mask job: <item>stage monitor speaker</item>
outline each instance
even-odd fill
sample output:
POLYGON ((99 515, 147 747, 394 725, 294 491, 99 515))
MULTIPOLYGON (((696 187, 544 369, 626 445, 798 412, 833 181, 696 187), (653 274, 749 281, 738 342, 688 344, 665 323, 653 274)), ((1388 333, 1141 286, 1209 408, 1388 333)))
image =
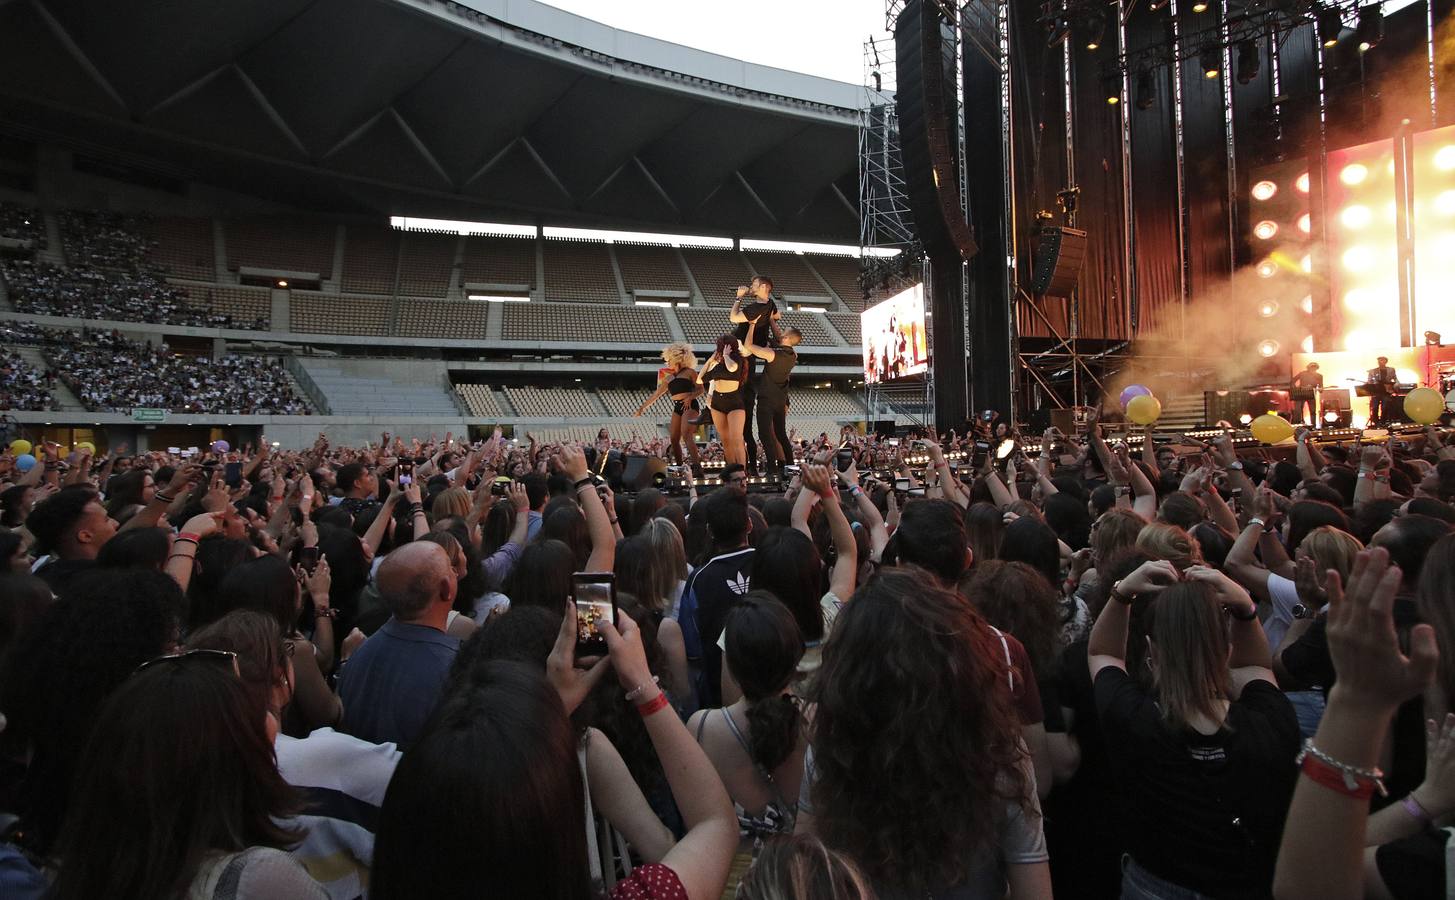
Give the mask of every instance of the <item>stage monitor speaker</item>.
POLYGON ((1239 417, 1249 410, 1249 394, 1245 391, 1204 391, 1204 424, 1210 427, 1215 425, 1218 421, 1225 421, 1237 427, 1239 423, 1239 417))
POLYGON ((1068 297, 1077 285, 1080 273, 1086 257, 1087 231, 1061 226, 1043 226, 1035 235, 1036 240, 1033 258, 1031 292, 1036 295, 1058 297, 1068 297))
POLYGON ((649 487, 661 488, 666 483, 666 462, 659 457, 627 456, 622 473, 622 485, 628 491, 639 491, 649 487))

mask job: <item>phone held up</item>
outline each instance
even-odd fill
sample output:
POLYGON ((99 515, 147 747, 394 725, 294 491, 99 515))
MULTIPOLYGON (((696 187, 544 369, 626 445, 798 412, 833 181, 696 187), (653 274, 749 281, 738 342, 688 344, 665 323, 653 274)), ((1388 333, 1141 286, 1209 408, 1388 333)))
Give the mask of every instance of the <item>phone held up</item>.
POLYGON ((298 558, 299 564, 304 570, 310 574, 314 572, 318 564, 320 557, 320 548, 317 546, 304 547, 299 550, 298 558))
POLYGON ((600 630, 600 622, 609 620, 615 627, 618 620, 615 575, 609 572, 577 572, 572 575, 571 590, 577 625, 576 657, 598 656, 607 654, 607 646, 604 634, 600 630))
POLYGON ((411 485, 414 481, 414 475, 415 463, 411 460, 406 460, 398 462, 397 469, 397 482, 400 487, 411 485))

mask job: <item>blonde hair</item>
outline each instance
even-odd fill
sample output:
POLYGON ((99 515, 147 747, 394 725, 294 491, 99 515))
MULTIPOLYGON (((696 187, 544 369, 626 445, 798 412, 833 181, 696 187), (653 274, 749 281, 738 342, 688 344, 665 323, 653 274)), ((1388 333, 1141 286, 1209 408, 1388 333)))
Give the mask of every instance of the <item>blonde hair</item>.
POLYGON ((1358 539, 1346 532, 1333 526, 1322 526, 1309 532, 1300 543, 1298 548, 1312 558, 1321 576, 1327 570, 1332 569, 1338 572, 1342 581, 1347 583, 1357 553, 1365 548, 1358 539))
POLYGON ((828 847, 817 837, 810 834, 798 834, 777 839, 766 843, 736 889, 736 900, 874 900, 876 895, 868 880, 849 857, 828 847))
POLYGON ((681 535, 676 526, 669 519, 655 517, 644 525, 641 533, 646 537, 652 547, 653 557, 662 575, 663 596, 670 596, 678 582, 686 579, 689 573, 684 544, 681 535))
POLYGON ((450 487, 440 492, 434 499, 431 506, 431 513, 434 521, 454 517, 467 517, 471 510, 471 500, 470 493, 462 487, 450 487))
POLYGON ((1153 522, 1143 527, 1137 537, 1135 546, 1156 559, 1172 562, 1179 570, 1203 562, 1200 547, 1196 539, 1181 527, 1161 522, 1153 522))
POLYGON ((1120 552, 1135 547, 1140 533, 1147 523, 1143 517, 1131 509, 1114 507, 1103 513, 1094 523, 1090 539, 1093 565, 1104 565, 1120 552))
POLYGON ((686 368, 697 369, 698 362, 690 344, 686 342, 675 342, 666 346, 661 353, 661 358, 670 366, 680 369, 686 368))
POLYGON ((1221 723, 1224 718, 1218 701, 1229 696, 1231 682, 1229 667, 1230 625, 1212 588, 1202 582, 1188 581, 1169 586, 1158 594, 1153 613, 1152 637, 1156 651, 1154 678, 1158 700, 1166 722, 1175 727, 1188 727, 1197 714, 1221 723))

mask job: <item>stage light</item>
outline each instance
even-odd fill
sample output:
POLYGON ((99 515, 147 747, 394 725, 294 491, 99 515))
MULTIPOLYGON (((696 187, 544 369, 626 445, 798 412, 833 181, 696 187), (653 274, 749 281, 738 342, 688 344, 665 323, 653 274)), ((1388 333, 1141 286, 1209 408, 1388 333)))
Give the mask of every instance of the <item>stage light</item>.
POLYGON ((275 285, 279 288, 288 288, 288 282, 283 279, 279 279, 275 285))
POLYGON ((1244 412, 1239 417, 1238 421, 1244 426, 1251 424, 1253 418, 1250 413, 1244 412))
POLYGON ((1309 174, 1305 172, 1296 177, 1295 183, 1295 187, 1299 192, 1307 194, 1310 188, 1309 174))
POLYGON ((1205 12, 1208 8, 1208 4, 1202 0, 1197 0, 1192 6, 1192 11, 1199 14, 1205 12))
POLYGON ((1355 35, 1360 52, 1366 52, 1379 44, 1384 37, 1384 18, 1382 1, 1359 8, 1355 35))
POLYGON ((1328 49, 1336 46, 1343 27, 1341 11, 1337 9, 1328 9, 1318 13, 1316 21, 1317 32, 1324 48, 1328 49))
POLYGON ((1359 329, 1355 329, 1347 333, 1344 340, 1346 350, 1354 352, 1369 352, 1379 347, 1381 343, 1376 336, 1359 329))
POLYGON ((1265 357, 1270 357, 1278 353, 1280 346, 1276 340, 1270 339, 1265 339, 1258 344, 1258 351, 1261 356, 1265 357))
POLYGON ((1314 338, 1311 334, 1305 336, 1302 340, 1300 346, 1303 353, 1310 353, 1314 352, 1314 338))
POLYGON ((1353 163, 1344 167, 1341 171, 1339 176, 1341 181, 1346 185, 1353 186, 1363 183, 1367 178, 1369 173, 1367 167, 1359 163, 1353 163))
POLYGON ((1372 213, 1368 207, 1361 205, 1352 205, 1344 209, 1340 215, 1340 221, 1346 228, 1355 229, 1363 228, 1370 224, 1372 217, 1372 213))
POLYGON ((1345 293, 1343 299, 1344 306, 1351 311, 1368 311, 1376 305, 1377 297, 1374 291, 1366 288, 1353 288, 1345 293))
POLYGON ((1438 332, 1426 330, 1423 334, 1426 346, 1443 346, 1442 341, 1442 335, 1438 332))
POLYGON ((1307 314, 1313 314, 1313 299, 1311 295, 1305 295, 1299 302, 1300 309, 1307 314))
POLYGON ((1373 265, 1375 261, 1375 254, 1369 246, 1358 245, 1350 248, 1342 255, 1342 261, 1345 268, 1356 273, 1368 271, 1373 265))
POLYGON ((1384 218, 1386 222, 1393 223, 1396 221, 1396 206, 1394 201, 1390 201, 1384 208, 1384 218))
POLYGON ((1433 203, 1435 210, 1441 214, 1446 215, 1455 214, 1455 190, 1443 192, 1436 196, 1433 203))
POLYGON ((1091 17, 1085 26, 1085 48, 1092 51, 1097 50, 1101 44, 1106 30, 1106 16, 1097 14, 1091 17))
POLYGON ((1066 40, 1070 34, 1071 28, 1069 21, 1063 18, 1054 20, 1049 26, 1047 46, 1053 47, 1066 40))
POLYGON ((1300 215, 1297 221, 1297 226, 1299 230, 1305 234, 1311 233, 1311 219, 1309 213, 1305 213, 1300 215))
POLYGON ((1107 104, 1113 106, 1117 105, 1119 102, 1119 95, 1115 93, 1108 93, 1106 100, 1107 104))
POLYGON ((1278 225, 1271 220, 1264 220, 1257 223, 1253 229, 1256 237, 1262 240, 1268 240, 1274 237, 1278 232, 1278 225))
POLYGON ((1267 201, 1276 195, 1278 188, 1274 182, 1267 180, 1263 180, 1254 184, 1251 190, 1252 197, 1256 200, 1263 201, 1267 201))
POLYGON ((1434 156, 1434 163, 1437 169, 1444 171, 1449 171, 1455 168, 1455 145, 1446 145, 1438 150, 1434 156))
POLYGON ((1156 84, 1149 69, 1142 69, 1138 75, 1136 89, 1136 105, 1139 110, 1150 110, 1155 104, 1157 99, 1156 84))
POLYGON ((1305 254, 1300 261, 1300 267, 1304 273, 1312 273, 1312 259, 1310 254, 1305 254))
POLYGON ((1205 79, 1217 79, 1221 73, 1221 50, 1219 46, 1213 43, 1207 43, 1199 52, 1199 60, 1205 79))
POLYGON ((1271 278, 1277 274, 1278 268, 1276 263, 1272 258, 1268 258, 1259 263, 1256 269, 1258 276, 1264 278, 1271 278))
POLYGON ((1278 313, 1279 305, 1276 300, 1263 300, 1258 310, 1260 316, 1266 318, 1270 318, 1278 313))
POLYGON ((1249 39, 1238 43, 1237 80, 1240 84, 1249 84, 1259 75, 1261 64, 1261 59, 1258 45, 1255 40, 1249 39))

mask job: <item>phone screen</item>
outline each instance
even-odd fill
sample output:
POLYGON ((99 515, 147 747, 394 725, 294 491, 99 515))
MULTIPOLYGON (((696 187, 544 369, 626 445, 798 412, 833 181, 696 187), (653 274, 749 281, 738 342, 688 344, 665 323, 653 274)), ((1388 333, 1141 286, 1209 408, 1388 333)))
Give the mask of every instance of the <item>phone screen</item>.
POLYGON ((836 460, 837 470, 841 472, 845 471, 854 463, 853 450, 848 448, 842 448, 837 451, 836 460))
POLYGON ((894 482, 894 490, 901 492, 907 492, 910 488, 910 480, 907 478, 897 478, 894 482))
POLYGON ((598 627, 603 620, 617 624, 615 574, 578 572, 572 575, 572 596, 577 618, 577 637, 576 652, 578 656, 606 654, 607 650, 605 638, 598 627))
POLYGON ((400 462, 397 467, 398 475, 398 483, 401 487, 413 484, 415 463, 411 462, 400 462))
POLYGON ((320 555, 319 547, 314 546, 310 547, 304 547, 299 550, 299 565, 306 571, 311 574, 315 569, 319 561, 320 555))
POLYGON ((241 474, 242 466, 242 462, 228 462, 224 468, 224 482, 230 487, 236 487, 240 484, 242 476, 241 474))

